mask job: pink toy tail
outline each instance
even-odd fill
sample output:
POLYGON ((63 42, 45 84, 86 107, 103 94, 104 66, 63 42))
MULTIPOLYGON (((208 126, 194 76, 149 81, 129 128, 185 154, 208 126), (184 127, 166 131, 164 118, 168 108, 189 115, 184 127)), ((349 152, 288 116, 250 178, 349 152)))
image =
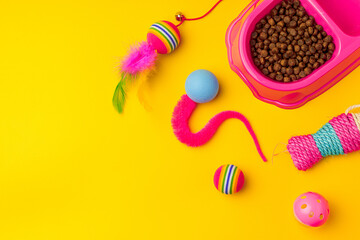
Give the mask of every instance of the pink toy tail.
POLYGON ((241 114, 237 112, 233 111, 225 111, 220 113, 216 115, 207 123, 203 129, 196 133, 192 133, 188 125, 188 121, 192 113, 198 104, 193 101, 185 94, 181 98, 174 110, 172 120, 172 126, 175 134, 179 141, 189 146, 195 147, 200 146, 204 144, 209 141, 216 132, 218 128, 225 120, 230 118, 234 118, 238 119, 243 122, 253 139, 258 152, 265 163, 267 161, 260 147, 259 143, 255 134, 248 120, 241 114))

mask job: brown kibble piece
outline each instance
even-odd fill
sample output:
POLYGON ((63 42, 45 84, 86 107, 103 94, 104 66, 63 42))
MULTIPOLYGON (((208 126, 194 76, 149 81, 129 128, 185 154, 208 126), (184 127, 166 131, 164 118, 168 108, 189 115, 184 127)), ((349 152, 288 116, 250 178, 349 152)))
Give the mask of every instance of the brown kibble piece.
POLYGON ((301 71, 299 74, 300 77, 302 78, 306 76, 306 75, 305 71, 301 71))
POLYGON ((277 62, 274 66, 273 70, 274 68, 274 72, 275 70, 276 72, 280 71, 281 67, 282 66, 278 63, 277 62))
POLYGON ((261 72, 265 75, 268 75, 269 73, 268 69, 267 68, 265 68, 261 70, 263 71, 261 72))
POLYGON ((268 75, 271 79, 275 79, 276 75, 276 73, 271 73, 268 75))
POLYGON ((326 60, 330 60, 332 56, 332 54, 328 53, 326 53, 326 60))
POLYGON ((272 26, 274 26, 276 24, 274 19, 272 18, 271 17, 268 21, 268 23, 272 26))
POLYGON ((286 74, 290 75, 293 74, 293 68, 289 67, 286 69, 286 74))
POLYGON ((304 56, 306 57, 303 57, 302 61, 305 63, 308 63, 309 61, 309 56, 304 56))
POLYGON ((310 51, 313 55, 316 51, 315 47, 310 47, 310 51))
POLYGON ((322 48, 323 47, 322 44, 318 43, 315 45, 316 50, 320 51, 322 48))
POLYGON ((268 65, 268 70, 271 74, 273 72, 273 68, 271 64, 269 67, 268 65))
POLYGON ((332 42, 328 44, 328 49, 333 51, 334 49, 335 51, 335 47, 334 42, 333 44, 332 42))
MULTIPOLYGON (((320 63, 318 62, 317 62, 313 64, 313 68, 316 69, 320 67, 320 63)), ((322 65, 322 64, 321 63, 321 65, 322 65)))
POLYGON ((329 35, 325 37, 324 40, 324 41, 329 43, 333 41, 333 38, 329 35))
POLYGON ((270 28, 268 31, 268 35, 271 35, 275 33, 275 29, 274 28, 270 28))
POLYGON ((274 16, 277 15, 278 12, 276 8, 274 8, 271 10, 271 14, 274 16))
POLYGON ((262 57, 260 57, 260 61, 261 65, 265 64, 265 59, 262 57))
POLYGON ((261 54, 262 57, 267 57, 268 55, 268 54, 267 50, 262 50, 260 54, 261 54))
POLYGON ((314 32, 314 28, 313 27, 309 27, 307 30, 307 31, 311 36, 314 32))
POLYGON ((288 65, 288 61, 285 59, 284 59, 280 61, 281 66, 286 67, 288 65))
POLYGON ((283 80, 283 75, 279 74, 276 75, 276 80, 279 81, 283 80))
POLYGON ((296 36, 297 35, 297 31, 295 29, 291 28, 289 29, 288 30, 289 34, 293 36, 296 36))
POLYGON ((294 67, 296 64, 296 60, 294 59, 289 59, 288 64, 290 67, 294 67))
POLYGON ((289 16, 285 16, 284 19, 284 23, 288 24, 289 22, 290 24, 291 18, 289 16))
POLYGON ((290 21, 289 26, 292 28, 296 27, 297 25, 296 21, 290 21))
POLYGON ((271 51, 273 54, 277 54, 279 51, 280 50, 276 47, 275 47, 271 49, 271 51))
POLYGON ((315 28, 319 31, 323 31, 323 27, 320 25, 316 25, 315 28))
POLYGON ((311 19, 310 19, 306 21, 306 26, 309 27, 313 25, 314 23, 315 22, 311 19))
POLYGON ((305 30, 306 28, 306 24, 305 23, 301 23, 299 27, 301 27, 299 28, 305 30))
POLYGON ((273 35, 272 34, 270 41, 271 39, 271 42, 275 43, 278 42, 278 37, 273 35))
POLYGON ((308 45, 305 45, 305 44, 301 46, 301 50, 305 52, 308 50, 308 45))
POLYGON ((312 70, 311 68, 307 67, 304 69, 305 74, 307 75, 311 74, 312 70))
POLYGON ((280 21, 276 24, 279 26, 282 27, 286 26, 285 25, 284 21, 280 21))
POLYGON ((300 73, 300 68, 299 67, 295 67, 294 70, 294 74, 296 75, 300 73))
POLYGON ((259 37, 262 41, 263 40, 267 39, 268 36, 267 33, 263 32, 261 32, 259 37))
POLYGON ((292 16, 296 13, 296 10, 294 8, 290 8, 289 11, 289 15, 292 16))
POLYGON ((310 57, 309 62, 310 64, 314 64, 316 61, 315 57, 311 56, 310 57))

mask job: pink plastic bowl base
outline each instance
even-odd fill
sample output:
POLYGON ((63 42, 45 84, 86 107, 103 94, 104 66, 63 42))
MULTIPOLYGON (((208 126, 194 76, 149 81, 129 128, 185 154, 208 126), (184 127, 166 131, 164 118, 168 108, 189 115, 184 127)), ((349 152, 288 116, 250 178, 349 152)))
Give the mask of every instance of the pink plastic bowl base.
POLYGON ((322 66, 306 77, 294 82, 288 83, 277 82, 263 75, 254 64, 250 52, 250 36, 255 27, 256 23, 267 14, 282 0, 253 0, 230 25, 226 34, 226 43, 228 50, 228 55, 230 66, 248 86, 256 97, 261 100, 275 105, 282 108, 290 109, 299 107, 318 96, 334 85, 354 69, 360 64, 360 0, 299 0, 308 13, 314 17, 317 23, 323 26, 325 31, 334 38, 334 42, 336 47, 333 57, 322 66))
POLYGON ((327 200, 319 194, 311 192, 308 192, 301 195, 295 200, 294 205, 294 213, 298 221, 306 225, 313 227, 318 227, 324 224, 327 220, 329 216, 330 211, 329 210, 329 206, 327 200))

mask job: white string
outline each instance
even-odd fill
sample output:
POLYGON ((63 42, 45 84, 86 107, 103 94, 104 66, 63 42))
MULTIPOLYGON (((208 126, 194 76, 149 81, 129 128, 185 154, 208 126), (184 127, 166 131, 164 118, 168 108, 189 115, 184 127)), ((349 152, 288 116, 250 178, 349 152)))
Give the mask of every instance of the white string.
POLYGON ((353 117, 359 131, 360 131, 360 113, 351 113, 353 117))
POLYGON ((360 108, 360 104, 356 105, 354 105, 349 107, 345 112, 345 114, 347 114, 352 110, 359 108, 360 108))
POLYGON ((273 158, 276 156, 280 155, 280 154, 288 152, 287 148, 287 144, 282 142, 279 142, 275 147, 273 151, 272 157, 271 160, 272 165, 273 163, 273 158), (275 154, 275 152, 280 145, 281 145, 285 146, 285 150, 284 150, 280 152, 275 154))

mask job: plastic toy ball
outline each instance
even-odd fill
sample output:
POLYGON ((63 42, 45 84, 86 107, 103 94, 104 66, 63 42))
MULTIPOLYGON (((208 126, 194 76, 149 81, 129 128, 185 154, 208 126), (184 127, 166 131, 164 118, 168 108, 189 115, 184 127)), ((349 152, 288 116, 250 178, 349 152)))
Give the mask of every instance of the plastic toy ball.
POLYGON ((207 70, 197 70, 193 72, 187 77, 185 84, 185 89, 187 94, 190 99, 197 103, 205 103, 210 101, 215 98, 218 92, 219 88, 219 84, 217 79, 214 74, 207 70))
POLYGON ((240 191, 243 186, 244 182, 244 175, 242 171, 237 167, 233 165, 228 164, 222 166, 217 169, 214 175, 214 184, 217 189, 221 192, 225 194, 232 194, 237 192, 240 191))
POLYGON ((329 206, 327 201, 324 197, 319 194, 312 192, 308 192, 301 195, 295 200, 294 205, 294 214, 298 221, 308 226, 314 227, 318 227, 324 224, 327 220, 330 212, 329 210, 329 206))

